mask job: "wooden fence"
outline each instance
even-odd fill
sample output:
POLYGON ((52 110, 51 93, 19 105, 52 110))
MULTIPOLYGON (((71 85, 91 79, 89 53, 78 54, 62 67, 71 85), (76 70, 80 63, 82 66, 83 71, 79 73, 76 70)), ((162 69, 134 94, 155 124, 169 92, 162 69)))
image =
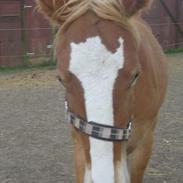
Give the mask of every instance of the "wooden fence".
POLYGON ((52 52, 52 47, 53 35, 52 30, 48 24, 47 20, 44 19, 41 14, 37 13, 35 10, 35 4, 34 0, 0 0, 0 66, 14 66, 26 64, 32 62, 42 62, 43 58, 45 60, 49 59, 52 52))
MULTIPOLYGON (((46 20, 41 17, 43 16, 39 14, 34 10, 35 4, 34 0, 0 0, 0 66, 14 66, 21 65, 29 63, 38 63, 48 59, 49 59, 52 54, 53 30, 49 26, 46 20)), ((151 11, 144 15, 144 17, 148 22, 151 26, 155 35, 164 49, 170 48, 183 47, 183 0, 155 0, 151 11)))
POLYGON ((157 38, 164 49, 180 47, 183 47, 183 0, 154 0, 154 3, 150 12, 147 13, 144 17, 151 26, 154 34, 157 38))

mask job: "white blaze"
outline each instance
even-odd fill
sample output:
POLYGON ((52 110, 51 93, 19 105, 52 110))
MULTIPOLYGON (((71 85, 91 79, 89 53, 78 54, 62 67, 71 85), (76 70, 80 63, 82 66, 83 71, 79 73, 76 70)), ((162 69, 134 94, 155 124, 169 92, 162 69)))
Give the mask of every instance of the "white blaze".
MULTIPOLYGON (((97 37, 88 38, 86 42, 77 44, 71 42, 71 57, 69 70, 79 79, 81 83, 84 90, 85 103, 87 116, 87 120, 97 122, 103 124, 109 125, 113 125, 114 121, 113 112, 113 90, 114 84, 118 74, 118 71, 123 68, 124 63, 123 46, 123 41, 120 37, 119 41, 120 45, 115 53, 111 53, 102 43, 101 38, 97 36, 97 37)), ((92 164, 91 172, 91 176, 94 183, 114 183, 114 175, 113 152, 113 143, 99 140, 90 137, 90 145, 91 147, 90 152, 92 164)), ((86 181, 85 179, 86 183, 90 182, 90 180, 86 181)))
POLYGON ((126 150, 126 144, 123 144, 122 151, 122 158, 121 162, 117 162, 116 165, 116 169, 118 176, 118 182, 116 183, 130 183, 130 178, 128 170, 127 162, 127 158, 126 155, 127 157, 126 150))
POLYGON ((91 171, 86 165, 85 170, 84 183, 92 183, 91 171))

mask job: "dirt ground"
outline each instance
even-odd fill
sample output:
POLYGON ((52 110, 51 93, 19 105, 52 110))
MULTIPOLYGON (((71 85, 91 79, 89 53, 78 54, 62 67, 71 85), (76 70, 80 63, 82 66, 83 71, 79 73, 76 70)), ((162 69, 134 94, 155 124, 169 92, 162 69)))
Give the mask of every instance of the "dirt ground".
MULTIPOLYGON (((63 102, 64 91, 60 84, 55 78, 55 70, 43 69, 16 73, 0 74, 0 183, 74 183, 72 156, 72 144, 70 134, 69 125, 64 118, 64 100, 63 102)), ((183 55, 177 55, 168 57, 170 78, 168 92, 166 101, 162 108, 156 132, 156 140, 152 158, 145 175, 144 183, 183 183, 183 93, 183 55)))

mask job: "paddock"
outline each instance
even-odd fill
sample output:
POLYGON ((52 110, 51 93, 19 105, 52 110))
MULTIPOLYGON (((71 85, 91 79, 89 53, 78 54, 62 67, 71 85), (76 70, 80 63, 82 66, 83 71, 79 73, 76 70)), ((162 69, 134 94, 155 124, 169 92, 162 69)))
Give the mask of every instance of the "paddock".
MULTIPOLYGON (((0 73, 0 183, 74 183, 72 153, 72 145, 69 124, 65 121, 64 108, 64 90, 55 77, 55 72, 54 68, 24 71, 13 73, 0 73)), ((172 56, 168 56, 169 74, 169 85, 166 99, 161 111, 158 124, 156 130, 155 144, 151 161, 146 171, 144 183, 181 183, 183 179, 182 169, 183 171, 183 135, 182 131, 183 127, 183 84, 182 80, 183 76, 183 55, 179 54, 172 56)))

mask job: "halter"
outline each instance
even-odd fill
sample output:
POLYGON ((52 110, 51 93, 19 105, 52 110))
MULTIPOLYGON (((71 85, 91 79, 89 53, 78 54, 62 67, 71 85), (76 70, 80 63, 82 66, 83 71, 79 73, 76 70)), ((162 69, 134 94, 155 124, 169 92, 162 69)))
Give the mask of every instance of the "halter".
POLYGON ((89 122, 83 119, 76 114, 72 112, 68 109, 68 103, 65 99, 65 105, 66 117, 68 121, 72 124, 74 128, 81 132, 82 132, 87 135, 97 139, 113 142, 118 141, 126 141, 128 140, 131 133, 132 122, 130 120, 127 127, 128 128, 118 128, 113 126, 105 125, 90 121, 89 122))

